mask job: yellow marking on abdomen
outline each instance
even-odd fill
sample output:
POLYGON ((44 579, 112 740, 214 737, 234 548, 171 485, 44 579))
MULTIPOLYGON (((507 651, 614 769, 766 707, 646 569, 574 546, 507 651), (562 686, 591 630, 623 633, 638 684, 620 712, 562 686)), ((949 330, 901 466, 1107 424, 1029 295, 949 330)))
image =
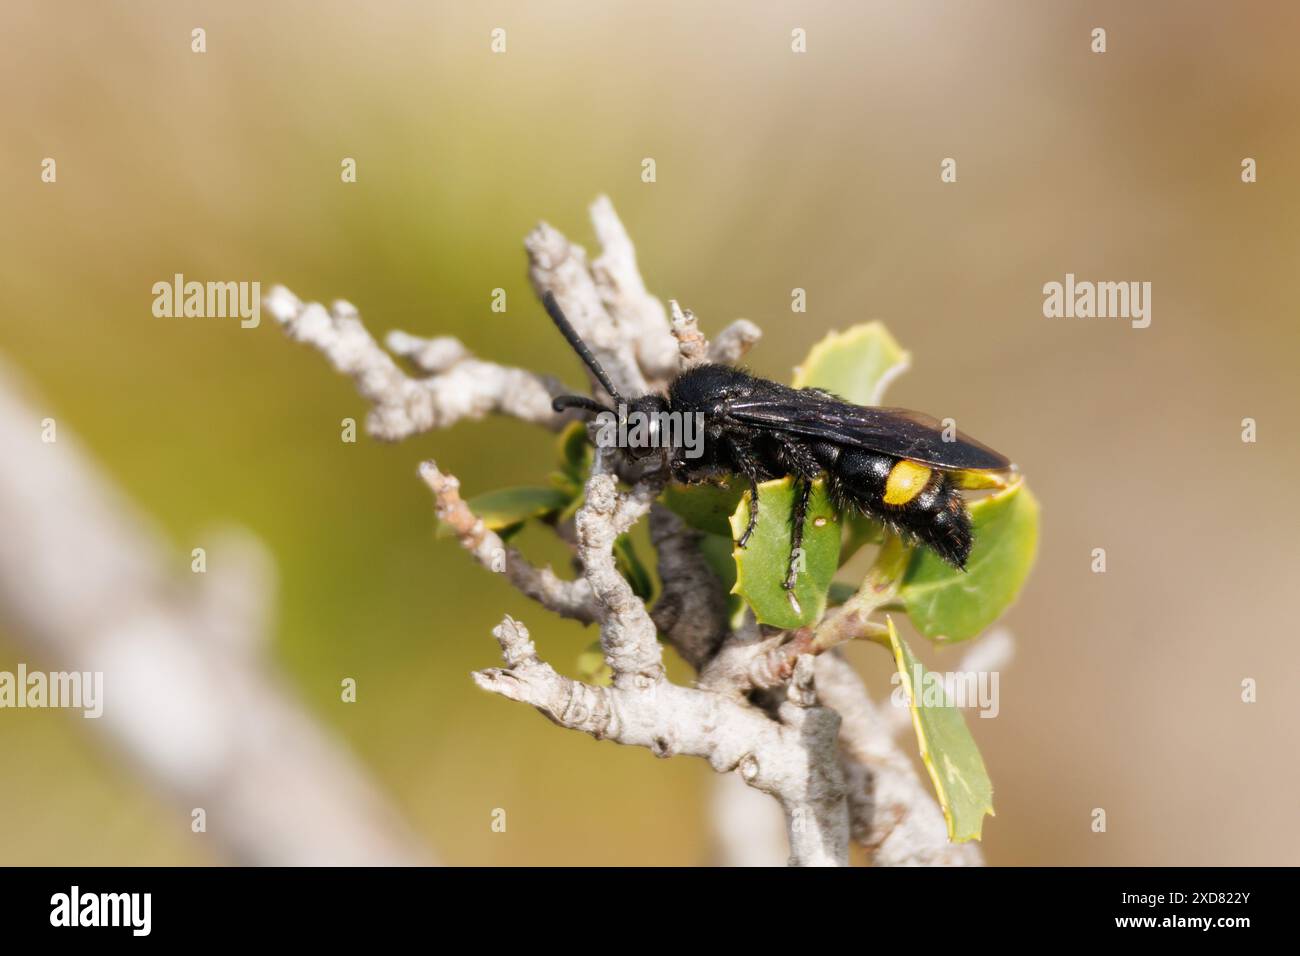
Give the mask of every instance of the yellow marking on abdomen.
POLYGON ((931 478, 932 472, 930 467, 905 459, 897 462, 891 469, 886 480, 884 502, 889 505, 898 506, 907 504, 923 490, 931 478))

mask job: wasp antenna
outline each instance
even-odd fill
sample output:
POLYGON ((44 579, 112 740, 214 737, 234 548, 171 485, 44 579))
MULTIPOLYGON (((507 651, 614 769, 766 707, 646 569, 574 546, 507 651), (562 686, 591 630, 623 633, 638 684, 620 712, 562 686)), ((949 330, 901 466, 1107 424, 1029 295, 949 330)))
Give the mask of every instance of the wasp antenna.
POLYGON ((586 396, 569 395, 555 397, 552 402, 553 411, 562 412, 572 406, 596 413, 608 412, 614 414, 613 410, 586 396))
MULTIPOLYGON (((617 403, 624 401, 590 350, 577 333, 561 310, 552 292, 548 291, 543 295, 543 304, 549 316, 566 340, 584 362, 599 382, 617 403)), ((605 410, 602 405, 599 410, 605 410)))

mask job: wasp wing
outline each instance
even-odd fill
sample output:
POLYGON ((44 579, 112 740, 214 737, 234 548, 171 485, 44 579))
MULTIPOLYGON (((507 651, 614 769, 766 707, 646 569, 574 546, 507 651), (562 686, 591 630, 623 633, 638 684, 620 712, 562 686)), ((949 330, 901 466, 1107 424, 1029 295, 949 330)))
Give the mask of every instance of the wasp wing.
POLYGON ((749 398, 728 406, 728 414, 741 423, 908 459, 946 470, 1004 470, 1012 467, 1009 459, 958 431, 945 441, 943 423, 927 415, 901 408, 867 407, 849 404, 817 390, 796 390, 791 394, 755 399, 749 398))

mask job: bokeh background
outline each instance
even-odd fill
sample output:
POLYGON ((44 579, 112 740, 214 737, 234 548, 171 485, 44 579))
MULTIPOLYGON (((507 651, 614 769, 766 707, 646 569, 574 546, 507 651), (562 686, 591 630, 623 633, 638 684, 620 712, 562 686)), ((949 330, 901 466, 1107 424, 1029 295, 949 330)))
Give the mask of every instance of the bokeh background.
MULTIPOLYGON (((152 283, 172 277, 283 282, 304 298, 355 302, 373 332, 454 333, 481 355, 579 380, 574 360, 531 298, 520 239, 540 217, 591 247, 586 204, 607 192, 631 231, 650 290, 696 310, 707 332, 743 315, 766 330, 751 366, 780 379, 828 329, 883 318, 915 358, 890 402, 947 414, 1018 461, 1044 506, 1039 566, 1006 622, 1018 641, 996 720, 969 720, 995 783, 998 816, 984 825, 987 860, 1000 864, 1300 864, 1298 727, 1296 441, 1300 70, 1294 52, 1300 8, 1278 3, 647 3, 7 2, 1 6, 0 355, 21 369, 48 409, 171 534, 180 573, 213 524, 241 523, 267 543, 280 573, 273 657, 315 716, 344 738, 442 860, 464 864, 695 864, 708 860, 708 766, 594 742, 474 689, 468 671, 498 661, 490 630, 505 611, 522 618, 557 665, 574 658, 594 635, 544 615, 433 533, 432 506, 414 465, 433 456, 472 492, 540 479, 551 467, 550 436, 508 420, 461 426, 394 446, 339 442, 339 420, 366 411, 350 384, 273 325, 152 317, 152 283), (1082 279, 1152 281, 1153 324, 1043 318, 1042 285, 1069 272, 1082 279), (339 703, 340 677, 358 679, 358 703, 339 703), (508 53, 489 52, 491 28, 507 28, 508 53), (341 158, 357 158, 358 183, 340 183, 341 158), (807 288, 808 313, 790 313, 791 288, 807 288), (942 158, 958 160, 958 183, 939 182, 942 158), (492 288, 508 290, 509 313, 490 312, 492 288), (58 159, 58 184, 39 181, 45 156, 58 159), (1108 53, 1089 51, 1094 26, 1108 30, 1108 53), (807 29, 808 53, 790 52, 792 28, 807 29), (206 28, 208 53, 189 51, 193 27, 206 28), (1258 680, 1258 703, 1240 702, 1242 679, 1258 680), (1259 183, 1240 182, 1246 156, 1258 160, 1259 183), (1258 419, 1258 443, 1240 441, 1245 416, 1258 419), (656 159, 658 182, 640 182, 642 158, 656 159), (1108 832, 1090 831, 1094 807, 1107 809, 1108 832), (1107 549, 1108 573, 1090 571, 1095 547, 1107 549), (490 830, 495 807, 509 812, 506 834, 490 830)), ((0 711, 0 864, 219 863, 223 857, 72 714, 0 711)), ((878 647, 857 647, 851 656, 879 687, 890 666, 878 647)), ((0 635, 0 670, 31 658, 15 635, 0 635)), ((929 664, 955 668, 961 651, 925 649, 929 664)))

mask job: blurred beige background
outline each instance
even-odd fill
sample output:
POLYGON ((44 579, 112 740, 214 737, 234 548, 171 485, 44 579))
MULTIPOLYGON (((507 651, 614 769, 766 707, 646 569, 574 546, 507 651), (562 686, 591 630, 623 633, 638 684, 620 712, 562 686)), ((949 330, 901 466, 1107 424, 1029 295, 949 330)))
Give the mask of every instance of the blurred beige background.
MULTIPOLYGON (((505 611, 524 619, 556 664, 572 659, 594 636, 544 615, 432 534, 431 504, 413 469, 433 456, 472 492, 542 478, 551 467, 549 437, 512 421, 463 426, 396 446, 339 443, 338 421, 366 411, 350 384, 272 325, 242 331, 233 320, 153 319, 151 284, 171 277, 282 282, 304 297, 355 302, 371 329, 456 334, 481 355, 579 380, 575 363, 530 296, 520 239, 539 217, 590 245, 586 203, 608 192, 634 238, 651 291, 695 309, 708 331, 744 315, 766 330, 752 367, 781 379, 826 330, 881 317, 915 357, 889 401, 952 416, 1019 462, 1044 506, 1039 566, 1006 623, 1018 640, 996 720, 969 719, 995 784, 997 817, 985 823, 986 858, 997 864, 1298 864, 1300 690, 1295 607, 1297 347, 1300 68, 1294 54, 1300 8, 1278 3, 379 3, 8 2, 0 7, 3 224, 0 234, 0 354, 21 368, 54 414, 173 536, 179 569, 213 523, 243 523, 271 547, 281 575, 274 655, 314 714, 344 737, 443 859, 456 864, 699 863, 707 861, 707 765, 596 743, 474 689, 467 672, 498 660, 489 631, 505 611), (1153 324, 1043 318, 1041 286, 1070 272, 1082 279, 1151 281, 1153 324), (338 703, 340 677, 358 678, 358 703, 338 703), (489 53, 489 31, 507 28, 508 53, 489 53), (1092 27, 1108 29, 1108 53, 1089 52, 1092 27), (339 183, 344 156, 357 158, 358 183, 339 183), (808 53, 790 53, 791 28, 807 29, 808 53), (958 183, 939 182, 942 158, 958 160, 958 183), (794 286, 808 289, 807 315, 788 308, 794 286), (488 310, 496 286, 509 291, 508 314, 488 310), (207 29, 207 54, 189 52, 193 27, 207 29), (1245 156, 1258 160, 1259 183, 1239 181, 1245 156), (58 160, 58 184, 39 181, 45 156, 58 160), (1259 442, 1241 443, 1244 416, 1258 419, 1259 442), (1092 808, 1107 809, 1109 832, 1090 832, 1092 808), (1258 703, 1239 701, 1245 677, 1259 681, 1258 703), (639 181, 645 156, 657 159, 657 183, 639 181), (1107 549, 1108 573, 1090 572, 1095 547, 1107 549), (507 833, 490 830, 495 807, 509 812, 507 833)), ((211 863, 223 860, 180 809, 158 799, 73 716, 50 711, 1 711, 0 863, 211 863)), ((891 665, 877 647, 853 656, 880 687, 891 665)), ((30 657, 12 636, 0 635, 0 670, 30 657)), ((923 649, 930 664, 954 668, 961 651, 923 649)))

